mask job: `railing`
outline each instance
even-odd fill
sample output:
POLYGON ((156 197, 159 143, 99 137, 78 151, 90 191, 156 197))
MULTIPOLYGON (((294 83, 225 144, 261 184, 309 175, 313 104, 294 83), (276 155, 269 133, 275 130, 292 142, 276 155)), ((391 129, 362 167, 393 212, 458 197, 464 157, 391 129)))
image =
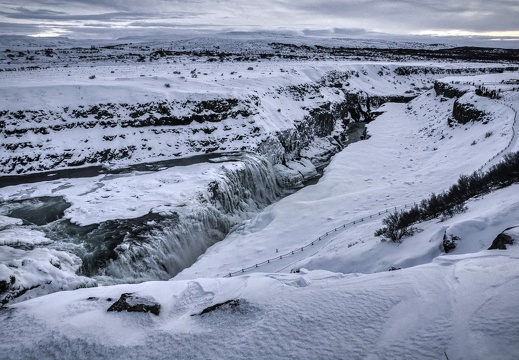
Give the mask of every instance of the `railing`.
POLYGON ((505 148, 504 148, 481 166, 477 171, 479 172, 483 170, 484 168, 490 164, 497 158, 504 154, 507 150, 511 150, 510 149, 513 144, 515 137, 516 139, 516 134, 515 129, 517 126, 517 112, 514 108, 504 102, 504 101, 500 103, 510 108, 514 113, 514 120, 512 126, 512 136, 509 142, 505 148))
MULTIPOLYGON (((330 235, 335 234, 340 230, 344 229, 348 226, 358 225, 368 219, 388 213, 391 211, 406 208, 415 204, 415 202, 390 208, 378 212, 343 224, 327 232, 310 242, 304 245, 288 252, 276 256, 266 260, 247 267, 244 267, 239 270, 227 273, 224 277, 230 277, 241 274, 254 269, 257 269, 262 266, 267 265, 304 251, 304 250, 313 246, 328 238, 330 235)), ((514 120, 512 128, 512 137, 506 147, 481 166, 477 171, 481 171, 489 164, 498 157, 500 156, 510 148, 516 136, 515 129, 517 125, 517 111, 509 105, 503 102, 501 103, 514 111, 514 120)))
POLYGON ((256 269, 262 266, 276 262, 288 257, 304 251, 304 250, 313 246, 328 238, 330 235, 335 234, 340 230, 344 229, 348 226, 357 225, 362 223, 366 220, 371 219, 377 216, 380 216, 394 210, 403 209, 416 204, 414 203, 409 203, 400 206, 388 208, 384 210, 343 224, 325 233, 314 240, 302 246, 288 252, 278 255, 277 256, 255 264, 251 266, 245 267, 239 270, 232 272, 227 273, 224 277, 230 277, 244 273, 251 270, 256 269))

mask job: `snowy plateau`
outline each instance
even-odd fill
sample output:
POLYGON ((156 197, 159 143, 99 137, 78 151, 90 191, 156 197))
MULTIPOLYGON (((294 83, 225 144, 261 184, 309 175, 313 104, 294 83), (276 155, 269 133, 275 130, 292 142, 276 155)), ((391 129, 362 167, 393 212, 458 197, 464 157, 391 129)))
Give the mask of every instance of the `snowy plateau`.
POLYGON ((1 37, 0 51, 0 359, 486 359, 519 360, 519 191, 517 163, 499 175, 516 179, 466 198, 453 210, 415 221, 399 239, 380 232, 391 216, 413 209, 465 179, 493 171, 519 152, 519 50, 494 49, 257 34, 238 34, 174 39, 135 38, 109 42, 49 38, 1 37))

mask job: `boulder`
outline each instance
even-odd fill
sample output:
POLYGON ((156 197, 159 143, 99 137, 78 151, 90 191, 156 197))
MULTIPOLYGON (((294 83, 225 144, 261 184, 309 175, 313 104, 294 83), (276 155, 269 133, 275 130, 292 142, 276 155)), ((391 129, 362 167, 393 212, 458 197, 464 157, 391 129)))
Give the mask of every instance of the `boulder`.
POLYGON ((506 245, 513 245, 514 243, 514 234, 512 233, 518 233, 519 231, 519 227, 513 227, 505 230, 496 237, 493 241, 491 245, 488 249, 489 250, 497 250, 495 249, 505 250, 507 249, 506 245))
POLYGON ((116 311, 117 312, 125 311, 130 312, 141 312, 146 313, 150 312, 153 314, 158 316, 160 312, 161 305, 152 298, 135 295, 132 293, 123 293, 117 301, 113 304, 110 307, 107 311, 112 312, 116 311))
POLYGON ((198 314, 194 314, 191 316, 199 315, 201 316, 218 310, 219 311, 228 311, 232 313, 239 312, 241 312, 239 307, 242 302, 240 299, 232 299, 221 303, 218 303, 214 305, 208 307, 203 310, 198 314))
POLYGON ((456 100, 453 105, 452 114, 453 118, 457 123, 461 124, 465 124, 472 121, 476 121, 485 122, 488 114, 484 111, 477 108, 474 104, 474 100, 470 97, 465 96, 456 100))

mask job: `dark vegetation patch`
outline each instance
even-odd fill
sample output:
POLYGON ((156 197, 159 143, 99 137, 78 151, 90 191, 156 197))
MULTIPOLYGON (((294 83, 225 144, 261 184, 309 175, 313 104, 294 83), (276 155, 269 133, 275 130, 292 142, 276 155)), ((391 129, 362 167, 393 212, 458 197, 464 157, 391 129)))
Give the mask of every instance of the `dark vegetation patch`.
POLYGON ((460 239, 458 236, 450 234, 451 235, 447 235, 447 233, 445 233, 443 238, 442 245, 445 252, 446 253, 448 253, 456 248, 457 244, 457 243, 460 239))
POLYGON ((403 238, 413 234, 414 230, 412 226, 418 222, 425 221, 441 216, 446 217, 450 217, 465 210, 465 202, 474 197, 483 195, 493 191, 519 182, 519 152, 506 154, 503 160, 485 172, 476 171, 470 175, 464 175, 460 176, 456 184, 452 185, 449 189, 439 194, 432 193, 428 199, 423 199, 420 204, 416 204, 408 210, 395 211, 386 217, 383 221, 384 227, 375 232, 375 236, 384 236, 395 242, 399 242, 403 238))

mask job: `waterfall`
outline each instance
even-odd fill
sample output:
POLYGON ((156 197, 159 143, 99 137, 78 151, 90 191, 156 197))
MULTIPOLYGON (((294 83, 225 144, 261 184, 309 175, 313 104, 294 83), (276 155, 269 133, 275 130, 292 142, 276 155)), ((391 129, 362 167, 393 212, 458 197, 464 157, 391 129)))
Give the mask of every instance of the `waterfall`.
POLYGON ((169 279, 185 268, 191 265, 212 245, 221 240, 231 231, 232 227, 273 202, 282 194, 283 190, 277 184, 275 172, 270 162, 260 155, 244 154, 241 161, 222 166, 219 179, 210 182, 206 191, 198 193, 196 204, 177 213, 174 221, 165 220, 142 236, 126 239, 115 248, 116 257, 109 260, 105 267, 101 268, 99 279, 108 282, 131 282, 161 279, 169 279))

